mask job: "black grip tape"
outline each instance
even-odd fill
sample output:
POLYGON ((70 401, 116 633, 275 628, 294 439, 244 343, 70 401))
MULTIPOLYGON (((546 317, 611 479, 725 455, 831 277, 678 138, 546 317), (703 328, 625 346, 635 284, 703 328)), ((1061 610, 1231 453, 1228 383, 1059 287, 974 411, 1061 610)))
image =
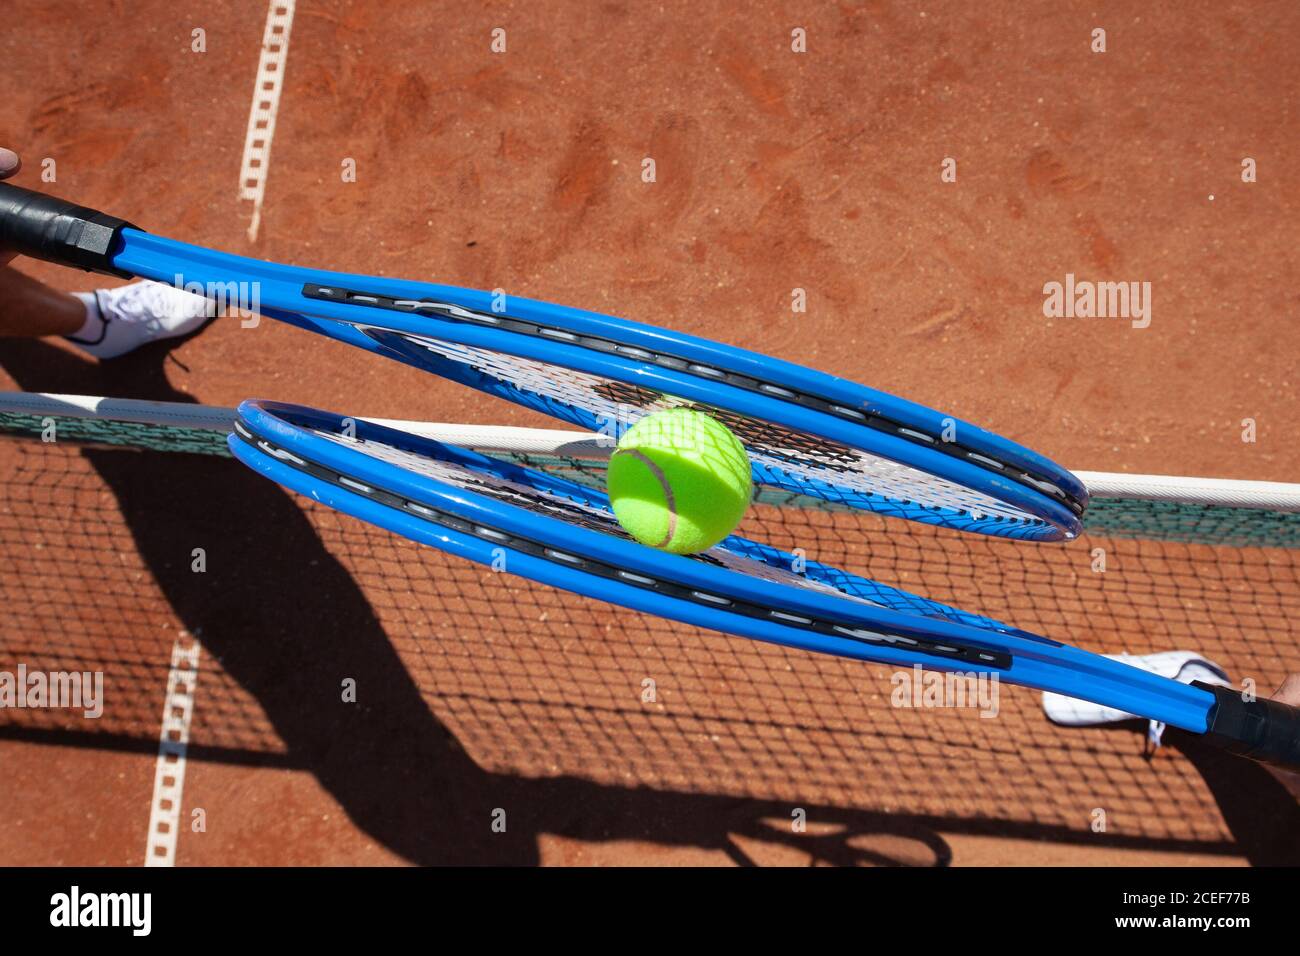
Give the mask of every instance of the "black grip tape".
POLYGON ((1246 702, 1238 690, 1195 681, 1193 685, 1213 693, 1217 701, 1209 715, 1206 739, 1228 751, 1260 761, 1300 769, 1300 709, 1277 701, 1261 698, 1246 702))
POLYGON ((0 247, 32 257, 84 270, 128 278, 134 274, 114 268, 111 259, 120 248, 119 235, 122 228, 134 226, 124 220, 54 197, 10 184, 0 183, 0 247))

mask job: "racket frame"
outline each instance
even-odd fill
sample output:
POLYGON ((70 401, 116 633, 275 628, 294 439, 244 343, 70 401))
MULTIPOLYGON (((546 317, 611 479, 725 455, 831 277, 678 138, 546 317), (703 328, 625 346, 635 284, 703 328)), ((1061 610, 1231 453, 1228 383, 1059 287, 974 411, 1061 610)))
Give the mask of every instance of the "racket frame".
MULTIPOLYGON (((416 541, 490 566, 504 547, 508 571, 585 596, 727 633, 800 649, 889 665, 992 674, 1009 682, 1089 700, 1200 733, 1205 733, 1214 694, 1015 628, 993 630, 883 608, 846 597, 760 579, 553 518, 409 470, 314 433, 352 427, 358 438, 389 443, 413 452, 472 461, 486 456, 361 420, 277 402, 250 400, 239 405, 237 431, 228 439, 232 453, 250 467, 300 494, 416 541), (725 601, 737 601, 885 635, 989 652, 999 663, 987 665, 791 626, 772 616, 761 618, 726 609, 725 601), (698 594, 701 600, 684 600, 662 589, 640 587, 583 570, 585 559, 698 594), (494 540, 437 522, 439 511, 506 537, 494 540), (509 547, 510 535, 540 544, 556 554, 547 559, 509 547)), ((599 504, 603 494, 574 485, 588 501, 599 504)))

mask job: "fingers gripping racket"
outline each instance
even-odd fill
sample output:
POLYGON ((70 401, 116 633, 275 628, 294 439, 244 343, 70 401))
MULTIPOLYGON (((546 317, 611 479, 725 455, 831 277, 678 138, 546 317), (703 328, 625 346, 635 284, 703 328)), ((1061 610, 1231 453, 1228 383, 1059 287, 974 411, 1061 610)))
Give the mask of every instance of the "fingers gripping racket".
MULTIPOLYGON (((725 421, 747 445, 757 481, 897 517, 1028 540, 1050 540, 1077 535, 1087 495, 1075 476, 1016 444, 928 409, 847 382, 729 347, 604 316, 516 298, 498 312, 487 293, 380 278, 326 273, 236 257, 150 235, 92 210, 0 183, 0 245, 79 268, 188 284, 258 283, 264 314, 442 375, 587 428, 604 428, 612 409, 624 428, 641 415, 676 404, 696 404, 725 421)), ((577 593, 717 630, 807 650, 887 664, 995 674, 1010 682, 1072 696, 1180 727, 1236 753, 1300 767, 1300 710, 1205 684, 1186 685, 814 562, 798 565, 788 553, 734 535, 701 556, 676 556, 640 546, 622 534, 602 493, 575 483, 370 423, 294 406, 247 401, 229 442, 238 459, 291 489, 419 542, 577 593)))
POLYGON ((1077 536, 1088 495, 1081 481, 1061 467, 1014 442, 930 409, 835 377, 743 350, 668 330, 547 303, 433 284, 318 271, 234 256, 148 234, 115 217, 12 185, 0 184, 0 244, 45 260, 121 276, 138 276, 200 289, 256 288, 260 313, 420 368, 616 439, 642 416, 677 404, 698 406, 728 425, 747 448, 755 482, 879 513, 969 531, 1040 542, 1077 536))

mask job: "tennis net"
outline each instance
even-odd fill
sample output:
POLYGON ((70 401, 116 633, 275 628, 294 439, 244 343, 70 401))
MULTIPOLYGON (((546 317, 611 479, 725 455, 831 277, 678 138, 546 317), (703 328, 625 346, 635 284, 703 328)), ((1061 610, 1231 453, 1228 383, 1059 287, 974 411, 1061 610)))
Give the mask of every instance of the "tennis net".
MULTIPOLYGON (((890 707, 890 669, 762 645, 619 609, 460 562, 292 495, 230 460, 224 446, 230 409, 16 393, 0 398, 0 670, 102 671, 109 706, 96 722, 56 710, 0 710, 0 747, 5 739, 154 752, 173 643, 180 637, 201 641, 204 657, 190 736, 190 759, 312 768, 328 743, 309 702, 341 673, 380 684, 414 731, 404 744, 374 741, 357 760, 407 760, 443 731, 484 771, 527 779, 580 779, 600 793, 705 794, 812 805, 853 831, 889 822, 947 830, 1093 842, 1093 808, 1119 807, 1106 842, 1232 854, 1243 836, 1209 756, 1146 753, 1143 728, 1064 729, 1045 721, 1037 693, 1005 687, 996 720, 970 710, 890 707)), ((1295 486, 1083 475, 1095 495, 1082 538, 1067 545, 1030 545, 883 519, 788 493, 764 492, 740 530, 749 537, 1102 653, 1198 652, 1269 693, 1300 660, 1300 498, 1295 486)), ((536 430, 410 424, 412 429, 592 484, 603 482, 604 452, 590 435, 536 430)), ((1246 801, 1244 816, 1271 812, 1246 801)))

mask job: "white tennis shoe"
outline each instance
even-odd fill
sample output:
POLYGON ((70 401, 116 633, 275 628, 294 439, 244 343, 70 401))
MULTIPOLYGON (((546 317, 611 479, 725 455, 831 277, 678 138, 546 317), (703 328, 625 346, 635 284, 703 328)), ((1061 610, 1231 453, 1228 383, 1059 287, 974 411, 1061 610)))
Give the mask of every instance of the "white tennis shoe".
POLYGON ((125 354, 153 341, 181 336, 197 329, 216 314, 216 304, 211 300, 154 281, 143 281, 118 288, 74 294, 87 305, 87 322, 78 333, 65 338, 88 353, 101 359, 109 359, 125 354))

